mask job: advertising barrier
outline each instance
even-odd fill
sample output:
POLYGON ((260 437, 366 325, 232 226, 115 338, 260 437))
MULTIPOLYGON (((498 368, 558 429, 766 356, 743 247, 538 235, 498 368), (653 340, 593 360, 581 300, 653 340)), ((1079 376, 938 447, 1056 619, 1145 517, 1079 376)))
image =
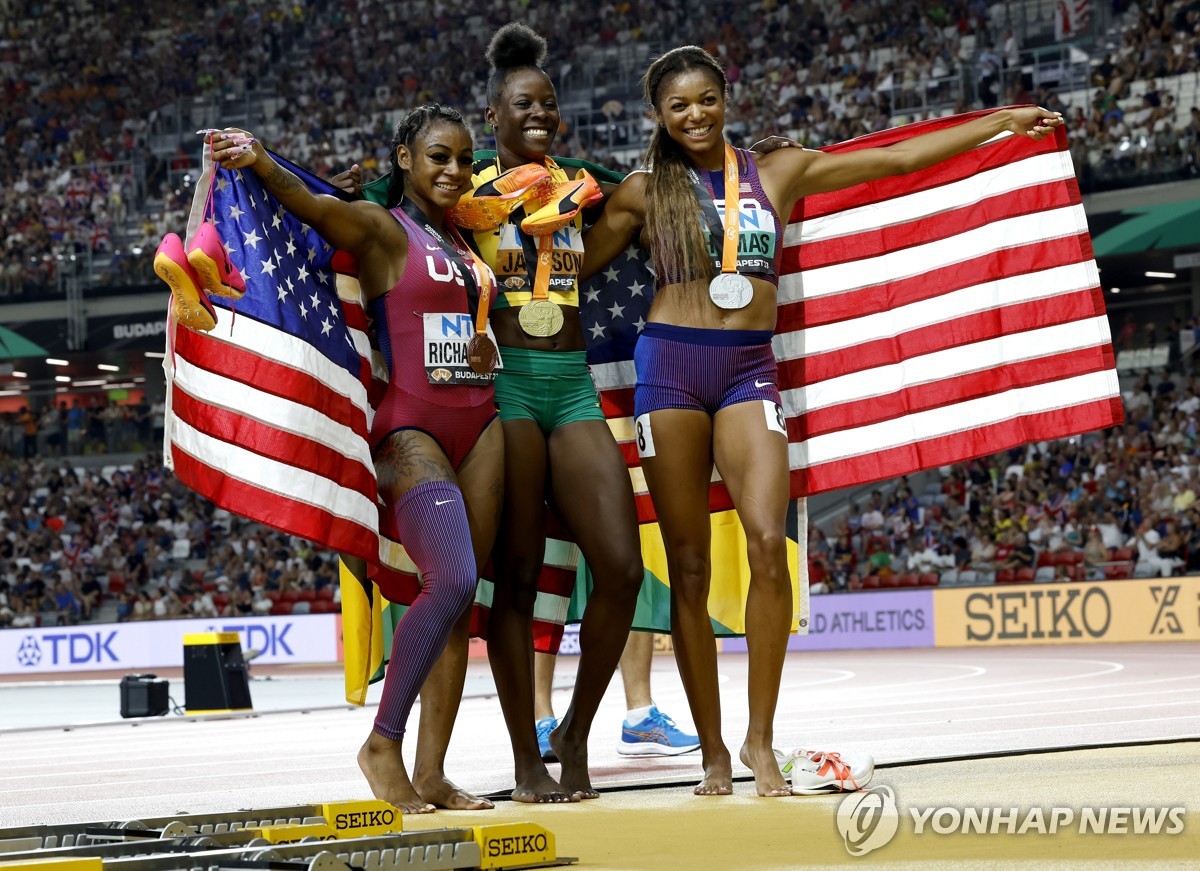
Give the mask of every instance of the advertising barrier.
POLYGON ((937 590, 935 604, 935 634, 937 646, 972 646, 1173 641, 1200 640, 1200 577, 1124 580, 1087 583, 1026 584, 937 590))
MULTIPOLYGON (((788 650, 824 650, 1200 640, 1200 577, 1073 583, 998 585, 945 589, 907 589, 814 596, 811 601, 810 635, 789 637, 788 650)), ((243 649, 261 651, 254 661, 261 663, 322 664, 342 660, 340 615, 322 614, 247 619, 179 620, 0 630, 0 675, 47 674, 87 671, 180 667, 183 660, 183 637, 185 633, 238 631, 243 649)), ((562 654, 578 653, 577 627, 570 627, 564 638, 562 654)), ((721 639, 724 652, 746 652, 744 638, 721 639)), ((473 639, 472 656, 486 656, 486 643, 473 639)), ((668 651, 668 635, 655 642, 668 651)))
MULTIPOLYGON (((813 596, 810 601, 810 630, 808 636, 794 635, 789 637, 788 650, 825 650, 932 647, 934 643, 934 606, 933 591, 929 589, 908 589, 882 592, 866 592, 813 596)), ((722 638, 721 651, 726 652, 746 652, 745 638, 722 638)))
POLYGON ((178 667, 183 665, 183 635, 200 632, 238 632, 243 649, 261 651, 254 662, 304 664, 333 662, 337 660, 338 633, 335 614, 276 617, 173 620, 0 630, 0 675, 178 667))

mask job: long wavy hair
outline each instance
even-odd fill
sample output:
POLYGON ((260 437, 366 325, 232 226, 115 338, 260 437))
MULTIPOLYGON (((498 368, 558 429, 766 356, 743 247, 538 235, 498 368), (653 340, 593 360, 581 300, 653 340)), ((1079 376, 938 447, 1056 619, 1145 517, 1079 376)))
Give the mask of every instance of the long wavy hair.
MULTIPOLYGON (((671 138, 665 127, 660 124, 652 134, 646 155, 647 168, 651 170, 646 187, 645 236, 651 240, 654 265, 661 282, 699 278, 710 279, 714 275, 705 228, 699 218, 700 206, 688 174, 692 164, 680 145, 671 138)), ((708 72, 720 86, 723 100, 727 85, 725 74, 717 60, 705 50, 696 46, 682 46, 666 53, 652 63, 642 79, 644 101, 661 117, 662 113, 658 104, 660 88, 667 77, 696 68, 708 72)))
POLYGON ((460 125, 470 133, 460 112, 452 108, 435 103, 430 103, 412 109, 398 124, 390 146, 390 166, 391 170, 385 205, 390 209, 398 205, 403 198, 406 173, 399 167, 397 152, 399 146, 403 145, 411 149, 418 136, 428 127, 435 123, 446 122, 460 125))

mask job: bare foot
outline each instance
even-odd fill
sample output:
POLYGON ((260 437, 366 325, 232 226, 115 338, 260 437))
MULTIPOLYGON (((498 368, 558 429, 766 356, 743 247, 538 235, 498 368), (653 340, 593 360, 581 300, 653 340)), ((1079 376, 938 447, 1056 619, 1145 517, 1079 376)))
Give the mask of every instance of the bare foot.
POLYGON ((493 809, 494 805, 490 800, 471 794, 447 779, 442 771, 426 775, 418 770, 414 771, 414 788, 423 800, 437 807, 452 810, 480 810, 493 809))
POLYGON ((751 750, 748 744, 743 744, 738 757, 754 773, 757 795, 765 797, 791 796, 792 791, 779 768, 779 763, 772 749, 768 746, 766 750, 751 750))
POLYGON ((581 745, 570 742, 563 734, 563 726, 552 731, 549 737, 550 744, 562 766, 559 782, 563 790, 583 800, 596 799, 601 796, 592 786, 588 769, 588 761, 586 744, 581 745))
POLYGON ((401 753, 402 742, 388 739, 373 731, 358 753, 357 761, 375 797, 392 805, 406 814, 430 813, 435 810, 434 806, 423 800, 413 786, 408 776, 401 753))
POLYGON ((694 789, 694 794, 706 796, 728 795, 732 794, 732 774, 731 761, 728 752, 722 743, 719 753, 711 755, 705 752, 703 757, 704 773, 703 779, 694 789))
POLYGON ((536 767, 526 771, 517 770, 516 785, 511 795, 512 800, 527 803, 561 803, 576 802, 580 799, 564 789, 558 782, 553 779, 539 759, 540 769, 536 767))

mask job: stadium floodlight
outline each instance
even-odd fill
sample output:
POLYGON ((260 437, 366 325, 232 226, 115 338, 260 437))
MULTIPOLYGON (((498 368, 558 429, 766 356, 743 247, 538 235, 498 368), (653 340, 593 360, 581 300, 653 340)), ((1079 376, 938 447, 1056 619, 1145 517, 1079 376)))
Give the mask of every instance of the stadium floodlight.
POLYGON ((22 371, 17 371, 15 370, 10 373, 12 377, 19 378, 23 379, 28 377, 26 372, 22 371))
POLYGON ((74 382, 74 386, 80 388, 102 386, 106 385, 108 382, 103 379, 98 379, 96 380, 78 381, 74 382))
POLYGON ((166 357, 165 352, 144 352, 144 356, 148 358, 153 358, 162 359, 166 357))
POLYGON ((59 376, 55 376, 55 381, 62 383, 70 383, 71 380, 69 376, 61 375, 57 375, 59 376))
POLYGON ((68 361, 60 359, 54 358, 46 358, 46 362, 48 365, 59 366, 64 366, 69 365, 68 361))
POLYGON ((1110 287, 1110 292, 1114 294, 1119 294, 1120 292, 1120 288, 1118 287, 1112 287, 1111 289, 1110 287))
POLYGON ((1146 278, 1154 278, 1173 279, 1177 277, 1177 273, 1173 272, 1148 271, 1144 273, 1146 278))
POLYGON ((101 363, 96 366, 101 371, 116 372, 120 371, 120 367, 114 365, 101 363))

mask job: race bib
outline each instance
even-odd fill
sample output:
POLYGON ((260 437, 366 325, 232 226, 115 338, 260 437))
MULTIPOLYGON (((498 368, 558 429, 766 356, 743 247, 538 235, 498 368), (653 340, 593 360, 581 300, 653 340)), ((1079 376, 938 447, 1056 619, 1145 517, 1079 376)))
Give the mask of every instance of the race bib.
MULTIPOLYGON (((485 374, 476 372, 470 367, 467 357, 467 345, 474 333, 473 317, 464 313, 424 313, 423 318, 423 330, 424 364, 430 384, 484 386, 493 382, 495 371, 503 368, 502 359, 498 361, 494 371, 485 374)), ((495 338, 490 323, 487 328, 488 337, 496 344, 495 338)))
MULTIPOLYGON (((768 273, 773 269, 778 228, 771 211, 754 199, 740 198, 739 203, 739 222, 737 272, 756 274, 768 273)), ((714 240, 707 233, 709 252, 715 264, 721 259, 720 239, 714 240)), ((715 205, 721 221, 725 221, 725 199, 716 199, 715 205)))

